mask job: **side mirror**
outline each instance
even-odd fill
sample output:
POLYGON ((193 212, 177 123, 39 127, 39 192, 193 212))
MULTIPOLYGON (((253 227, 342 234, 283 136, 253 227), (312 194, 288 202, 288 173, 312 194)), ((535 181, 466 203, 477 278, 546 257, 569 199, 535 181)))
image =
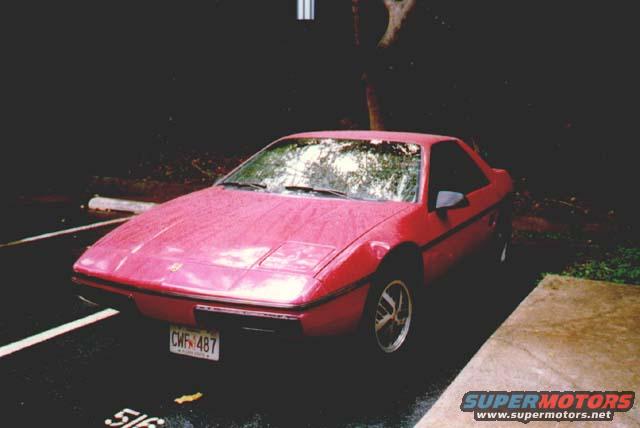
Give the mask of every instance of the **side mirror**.
POLYGON ((467 206, 468 202, 464 194, 458 192, 446 191, 439 191, 437 195, 436 202, 436 210, 442 210, 460 207, 467 206))

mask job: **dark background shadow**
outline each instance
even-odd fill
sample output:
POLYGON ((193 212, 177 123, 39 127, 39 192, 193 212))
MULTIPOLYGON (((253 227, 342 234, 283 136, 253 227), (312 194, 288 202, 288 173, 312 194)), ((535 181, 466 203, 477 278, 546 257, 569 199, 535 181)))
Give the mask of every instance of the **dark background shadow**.
MULTIPOLYGON (((295 21, 295 0, 254 1, 218 0, 203 8, 177 3, 151 2, 88 4, 52 4, 4 9, 6 20, 2 70, 3 102, 1 173, 2 192, 6 195, 29 192, 70 191, 82 186, 89 175, 125 175, 139 159, 170 159, 176 152, 193 150, 234 154, 250 152, 283 134, 312 129, 338 128, 346 124, 367 127, 357 57, 353 52, 350 2, 318 1, 317 20, 311 24, 295 21)), ((577 2, 457 2, 421 1, 395 48, 374 57, 382 80, 380 95, 389 128, 457 135, 476 145, 492 164, 509 168, 517 178, 525 177, 528 188, 548 195, 574 195, 629 212, 633 204, 628 201, 637 181, 631 178, 635 165, 635 102, 638 94, 634 15, 626 5, 577 2)), ((363 19, 364 42, 373 43, 385 27, 385 10, 376 2, 364 2, 363 19)))

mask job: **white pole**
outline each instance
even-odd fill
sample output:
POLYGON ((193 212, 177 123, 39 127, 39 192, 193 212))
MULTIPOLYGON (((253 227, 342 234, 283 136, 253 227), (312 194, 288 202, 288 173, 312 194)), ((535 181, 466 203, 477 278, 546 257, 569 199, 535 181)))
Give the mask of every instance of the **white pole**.
POLYGON ((297 0, 297 20, 315 20, 315 0, 297 0))

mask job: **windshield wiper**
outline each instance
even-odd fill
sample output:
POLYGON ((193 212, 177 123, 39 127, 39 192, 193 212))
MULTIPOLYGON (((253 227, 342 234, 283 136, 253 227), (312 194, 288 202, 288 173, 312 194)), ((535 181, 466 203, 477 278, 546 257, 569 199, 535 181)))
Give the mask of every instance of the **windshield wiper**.
POLYGON ((267 186, 261 183, 245 182, 229 181, 225 181, 218 184, 223 185, 225 185, 237 187, 247 187, 255 189, 265 189, 268 187, 267 186))
POLYGON ((322 188, 316 188, 308 186, 290 185, 283 187, 287 190, 296 190, 331 195, 344 198, 349 198, 349 196, 344 192, 338 190, 322 188))

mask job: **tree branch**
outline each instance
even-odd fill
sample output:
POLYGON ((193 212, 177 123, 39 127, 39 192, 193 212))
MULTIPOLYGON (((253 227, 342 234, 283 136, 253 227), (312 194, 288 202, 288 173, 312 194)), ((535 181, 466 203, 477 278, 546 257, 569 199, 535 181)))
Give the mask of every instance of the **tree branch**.
POLYGON ((415 6, 416 4, 416 0, 383 0, 385 6, 388 12, 388 24, 385 32, 378 44, 378 48, 387 48, 395 42, 402 27, 408 16, 415 6))

